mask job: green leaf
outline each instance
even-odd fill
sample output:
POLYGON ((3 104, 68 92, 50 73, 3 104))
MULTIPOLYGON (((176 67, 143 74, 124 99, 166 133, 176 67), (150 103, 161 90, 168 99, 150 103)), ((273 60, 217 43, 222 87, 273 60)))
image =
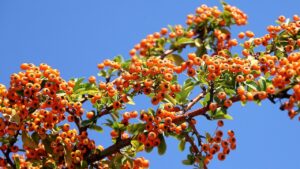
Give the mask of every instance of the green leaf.
POLYGON ((233 120, 232 115, 231 117, 228 113, 227 115, 227 109, 222 108, 218 108, 216 111, 215 115, 212 117, 214 120, 221 119, 233 120))
POLYGON ((116 121, 115 121, 112 126, 113 129, 117 131, 121 130, 122 128, 123 130, 124 124, 120 123, 116 121))
POLYGON ((47 139, 43 139, 42 142, 45 148, 46 152, 52 154, 53 153, 53 149, 51 147, 51 140, 50 142, 49 138, 45 138, 47 139))
POLYGON ((165 154, 167 147, 164 137, 162 134, 159 135, 160 143, 158 146, 158 151, 159 155, 161 155, 165 154))
POLYGON ((165 95, 165 100, 170 103, 174 105, 176 105, 177 102, 176 99, 175 99, 171 96, 168 94, 165 95))
POLYGON ((216 115, 212 118, 216 120, 218 119, 222 119, 233 120, 233 117, 228 114, 220 114, 216 115))
POLYGON ((269 79, 270 75, 271 76, 270 72, 266 72, 265 75, 265 79, 269 79))
MULTIPOLYGON (((18 124, 19 122, 20 124, 20 117, 17 113, 13 113, 13 114, 10 119, 11 122, 14 122, 18 124)), ((15 110, 14 109, 14 111, 15 111, 15 110)))
POLYGON ((82 169, 87 168, 88 168, 88 164, 87 161, 83 160, 82 162, 81 160, 81 168, 84 168, 82 169))
POLYGON ((33 140, 36 144, 38 144, 40 139, 39 134, 37 132, 33 132, 31 136, 33 140))
POLYGON ((202 45, 201 40, 198 38, 197 37, 194 41, 194 42, 196 46, 196 47, 200 48, 202 45))
POLYGON ((186 159, 187 160, 183 160, 182 163, 185 165, 193 165, 193 161, 186 159))
POLYGON ((176 64, 174 65, 180 66, 184 61, 184 60, 180 55, 176 54, 170 54, 165 57, 167 58, 173 62, 176 64))
POLYGON ((179 45, 184 44, 189 44, 194 43, 194 40, 190 38, 185 37, 182 37, 178 38, 177 42, 179 45))
POLYGON ((209 142, 212 138, 210 134, 211 133, 206 132, 205 135, 207 142, 209 142))
POLYGON ((103 128, 101 126, 95 125, 93 125, 89 128, 92 129, 98 132, 102 133, 103 132, 103 128))
POLYGON ((223 89, 226 91, 224 92, 230 96, 232 96, 236 94, 235 90, 227 88, 223 89))
POLYGON ((176 94, 176 100, 180 102, 180 103, 184 103, 186 102, 188 97, 193 89, 195 85, 195 83, 191 80, 193 79, 187 79, 184 83, 181 91, 177 93, 176 94))
POLYGON ((91 120, 83 120, 81 123, 82 126, 85 127, 90 125, 94 122, 91 120))
POLYGON ((74 92, 78 89, 80 88, 80 84, 84 81, 84 78, 76 78, 74 79, 75 83, 73 90, 74 92))
POLYGON ((113 60, 115 62, 120 63, 124 62, 124 58, 120 55, 116 56, 113 60))
POLYGON ((132 124, 127 126, 127 131, 132 134, 136 135, 137 134, 144 131, 145 127, 145 124, 141 123, 136 123, 138 124, 132 124))
POLYGON ((259 90, 259 87, 256 82, 252 81, 247 81, 246 84, 247 88, 248 86, 248 91, 251 91, 249 89, 255 90, 253 91, 259 90))
POLYGON ((101 70, 98 74, 98 76, 103 77, 107 78, 106 77, 106 73, 107 74, 105 70, 101 70))
POLYGON ((83 89, 82 91, 78 92, 75 93, 78 95, 84 95, 85 94, 90 95, 94 95, 98 93, 99 93, 98 89, 91 89, 87 90, 83 89))
POLYGON ((144 145, 139 142, 140 141, 135 140, 131 140, 131 144, 133 148, 134 146, 135 151, 138 152, 145 150, 144 149, 144 145))
POLYGON ((153 148, 154 147, 148 147, 144 149, 146 150, 145 151, 148 153, 152 152, 153 148))
POLYGON ((266 89, 266 85, 267 87, 266 83, 266 79, 262 77, 260 77, 262 78, 258 80, 258 83, 261 91, 265 91, 266 89))
POLYGON ((128 96, 127 97, 129 101, 128 100, 127 104, 134 105, 135 105, 135 103, 132 98, 133 97, 128 96))
POLYGON ((33 149, 38 147, 37 146, 37 145, 34 141, 30 136, 28 133, 29 132, 23 131, 22 134, 22 141, 24 145, 25 146, 26 146, 33 149))
POLYGON ((20 169, 20 161, 19 157, 15 157, 14 160, 16 168, 16 169, 20 169))
POLYGON ((69 151, 65 146, 64 149, 64 157, 67 164, 69 167, 72 163, 72 160, 71 151, 69 151))
POLYGON ((131 140, 131 145, 135 148, 139 146, 140 145, 139 141, 135 140, 131 140))
POLYGON ((179 144, 178 149, 179 147, 179 151, 182 151, 180 152, 184 151, 186 143, 185 139, 182 139, 179 144))

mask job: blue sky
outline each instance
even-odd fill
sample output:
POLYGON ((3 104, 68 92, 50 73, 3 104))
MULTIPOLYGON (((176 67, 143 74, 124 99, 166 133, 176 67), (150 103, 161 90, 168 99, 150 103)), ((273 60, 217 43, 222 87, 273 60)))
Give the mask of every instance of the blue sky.
MULTIPOLYGON (((95 0, 84 1, 74 0, 45 0, 41 1, 27 0, 0 0, 0 57, 1 61, 0 72, 0 83, 9 84, 9 75, 19 71, 19 65, 24 62, 39 64, 44 62, 61 71, 62 76, 66 79, 74 77, 86 77, 97 74, 97 64, 103 60, 121 54, 128 59, 128 51, 137 43, 148 34, 158 31, 169 24, 184 24, 186 15, 194 12, 197 6, 204 3, 210 5, 219 5, 219 1, 211 0, 154 0, 150 1, 142 0, 111 0, 107 1, 95 0)), ((238 104, 229 110, 235 119, 225 123, 225 129, 234 129, 237 137, 237 150, 232 152, 223 163, 214 159, 209 168, 218 169, 300 169, 298 158, 300 137, 299 133, 300 123, 296 120, 290 121, 285 111, 281 112, 277 106, 266 102, 261 107, 253 104, 242 107, 238 104)), ((227 0, 231 4, 237 6, 249 15, 249 25, 238 29, 234 28, 234 32, 252 30, 258 35, 263 35, 268 25, 273 24, 277 17, 282 14, 290 17, 294 14, 300 14, 300 1, 296 0, 285 1, 269 0, 261 0, 241 1, 227 0)), ((168 141, 168 149, 166 155, 160 156, 154 151, 150 154, 142 154, 151 160, 151 168, 155 169, 170 168, 178 169, 185 168, 193 168, 182 166, 181 161, 186 155, 177 151, 177 141, 171 138, 168 141)), ((200 118, 199 126, 200 130, 210 129, 215 126, 215 122, 208 122, 200 118)), ((108 145, 104 135, 99 134, 93 136, 98 141, 108 145)), ((136 109, 141 109, 141 105, 146 104, 138 100, 136 109)))

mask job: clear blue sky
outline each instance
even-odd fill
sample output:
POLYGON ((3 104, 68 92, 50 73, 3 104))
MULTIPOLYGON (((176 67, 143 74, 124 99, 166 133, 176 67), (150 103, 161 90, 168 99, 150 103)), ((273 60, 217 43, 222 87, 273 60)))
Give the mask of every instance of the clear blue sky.
MULTIPOLYGON (((37 64, 44 62, 60 70, 65 80, 74 77, 86 77, 97 74, 97 64, 106 58, 110 58, 121 53, 128 59, 128 51, 137 43, 148 34, 152 33, 169 24, 184 24, 186 14, 193 13, 196 7, 203 3, 211 5, 219 5, 219 1, 213 0, 153 0, 149 1, 143 0, 91 0, 87 1, 69 0, 45 0, 41 1, 27 0, 0 0, 0 56, 1 60, 0 73, 0 83, 9 84, 9 74, 19 71, 19 65, 24 62, 28 62, 37 64)), ((260 107, 253 104, 243 107, 238 104, 229 110, 236 120, 225 122, 225 129, 234 129, 237 137, 237 150, 232 152, 223 163, 214 159, 209 168, 216 169, 300 169, 299 158, 300 124, 297 120, 291 121, 285 112, 281 112, 277 107, 267 103, 260 107)), ((275 0, 263 0, 239 1, 230 0, 226 1, 239 7, 249 15, 249 25, 238 29, 239 31, 252 30, 258 35, 264 35, 266 25, 273 24, 278 15, 284 14, 289 17, 296 13, 300 14, 300 0, 281 1, 275 0)), ((176 169, 189 168, 182 165, 181 160, 185 157, 185 153, 180 153, 177 149, 177 141, 171 138, 168 141, 168 149, 165 156, 159 156, 154 150, 152 154, 145 155, 151 162, 151 168, 155 169, 172 168, 176 169)), ((215 122, 200 121, 199 129, 209 129, 215 126, 215 122)), ((103 144, 108 145, 105 135, 98 134, 93 136, 103 144)), ((141 100, 136 109, 141 109, 141 100)))

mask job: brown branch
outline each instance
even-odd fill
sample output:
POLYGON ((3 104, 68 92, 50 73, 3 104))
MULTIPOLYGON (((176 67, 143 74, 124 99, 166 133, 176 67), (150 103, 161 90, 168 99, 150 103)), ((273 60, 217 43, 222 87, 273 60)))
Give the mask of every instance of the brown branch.
POLYGON ((171 54, 177 50, 178 49, 168 49, 170 50, 166 50, 160 57, 162 59, 164 59, 167 55, 171 54))
MULTIPOLYGON (((8 146, 8 148, 5 153, 2 149, 2 153, 4 154, 7 161, 13 169, 16 169, 16 165, 14 163, 11 159, 9 155, 11 151, 11 150, 8 146)), ((10 140, 9 145, 10 147, 14 145, 17 141, 17 138, 20 132, 20 130, 17 130, 17 131, 12 140, 10 140)))
POLYGON ((195 144, 191 137, 187 134, 189 133, 185 133, 185 140, 187 141, 191 144, 192 148, 192 149, 197 156, 200 152, 198 148, 195 144))
POLYGON ((183 111, 183 113, 187 112, 189 110, 200 100, 205 97, 206 93, 206 90, 204 90, 204 91, 194 98, 187 106, 183 111))
POLYGON ((1 150, 5 157, 7 162, 8 162, 13 169, 16 169, 16 166, 11 159, 9 155, 10 151, 9 153, 9 149, 5 152, 2 150, 1 150))
POLYGON ((193 132, 196 136, 198 141, 198 146, 201 146, 202 144, 201 136, 195 126, 191 121, 190 119, 188 122, 190 127, 192 128, 193 132))
POLYGON ((78 129, 80 134, 83 132, 81 125, 81 120, 78 116, 74 114, 75 113, 71 111, 73 110, 68 108, 65 110, 71 115, 74 117, 74 121, 78 129))
MULTIPOLYGON (((176 124, 186 121, 186 119, 192 118, 196 116, 203 115, 209 110, 208 106, 204 106, 206 107, 203 107, 199 109, 192 111, 183 115, 180 115, 176 117, 173 121, 173 123, 178 123, 176 124)), ((235 102, 236 102, 240 100, 239 96, 235 96, 229 99, 234 103, 235 102)), ((221 105, 217 106, 220 107, 221 107, 221 105)))
POLYGON ((131 138, 130 138, 123 140, 116 143, 102 151, 101 152, 100 154, 91 154, 87 161, 89 163, 95 163, 93 162, 101 160, 108 156, 113 154, 119 152, 120 150, 121 149, 129 145, 130 145, 131 141, 131 138))

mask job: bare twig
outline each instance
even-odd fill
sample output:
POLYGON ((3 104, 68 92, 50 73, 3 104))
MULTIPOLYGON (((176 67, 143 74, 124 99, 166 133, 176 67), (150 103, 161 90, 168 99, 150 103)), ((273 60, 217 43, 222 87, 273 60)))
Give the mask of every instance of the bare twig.
POLYGON ((206 93, 206 90, 202 90, 204 91, 201 93, 192 100, 183 111, 183 113, 187 112, 188 111, 200 100, 205 97, 206 93))

